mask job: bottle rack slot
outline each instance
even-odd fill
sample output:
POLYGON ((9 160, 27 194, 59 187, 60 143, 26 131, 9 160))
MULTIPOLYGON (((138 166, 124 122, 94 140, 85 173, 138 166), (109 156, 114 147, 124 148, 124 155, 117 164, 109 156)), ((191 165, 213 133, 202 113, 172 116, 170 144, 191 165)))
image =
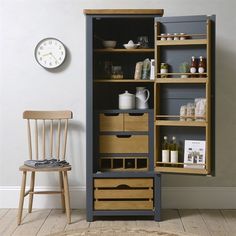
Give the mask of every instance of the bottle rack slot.
POLYGON ((148 157, 103 157, 99 158, 99 167, 101 171, 127 171, 131 170, 140 171, 144 171, 148 170, 149 160, 148 162, 148 157))

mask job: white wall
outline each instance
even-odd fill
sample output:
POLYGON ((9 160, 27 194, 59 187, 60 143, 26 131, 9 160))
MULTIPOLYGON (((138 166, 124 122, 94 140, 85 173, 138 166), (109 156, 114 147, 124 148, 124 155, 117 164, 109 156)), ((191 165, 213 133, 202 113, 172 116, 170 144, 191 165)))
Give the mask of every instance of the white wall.
MULTIPOLYGON (((6 200, 10 190, 17 192, 20 184, 21 178, 18 168, 27 157, 25 124, 22 118, 22 111, 26 109, 71 109, 74 113, 72 134, 69 138, 68 159, 74 168, 69 179, 72 188, 84 192, 85 182, 85 164, 86 160, 85 145, 85 128, 86 120, 85 113, 86 99, 85 84, 86 80, 85 75, 86 42, 85 35, 85 17, 82 9, 89 8, 162 8, 166 11, 164 16, 204 14, 216 14, 217 18, 216 104, 216 177, 211 177, 163 175, 163 186, 170 187, 189 187, 189 192, 194 187, 220 187, 219 192, 224 187, 236 187, 236 163, 235 159, 236 147, 236 119, 235 102, 236 98, 235 85, 236 37, 235 31, 236 19, 235 14, 236 4, 235 0, 207 0, 197 0, 193 1, 187 0, 148 0, 121 0, 117 1, 95 0, 42 0, 38 1, 28 0, 0 0, 0 113, 0 207, 7 206, 6 200), (69 57, 64 67, 55 73, 46 71, 37 64, 34 58, 34 48, 39 40, 50 36, 58 38, 68 47, 69 57)), ((42 176, 36 183, 40 186, 55 185, 57 176, 52 176, 48 184, 48 176, 42 176)), ((18 198, 17 193, 9 206, 14 206, 18 198)), ((169 196, 167 191, 167 199, 172 199, 173 191, 169 196)), ((168 207, 168 201, 164 204, 168 207)))

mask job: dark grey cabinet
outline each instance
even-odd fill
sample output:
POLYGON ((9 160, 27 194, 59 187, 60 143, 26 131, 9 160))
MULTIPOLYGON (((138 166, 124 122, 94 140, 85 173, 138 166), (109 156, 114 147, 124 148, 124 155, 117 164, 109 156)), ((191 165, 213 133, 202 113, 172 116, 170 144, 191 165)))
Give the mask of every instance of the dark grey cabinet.
POLYGON ((87 209, 87 220, 92 221, 97 218, 108 216, 151 216, 156 220, 160 220, 161 198, 161 172, 171 173, 204 174, 211 174, 212 167, 210 163, 212 159, 214 142, 214 50, 214 28, 215 20, 214 16, 162 17, 164 10, 85 10, 86 18, 86 66, 87 108, 86 112, 87 120, 86 137, 87 209), (206 140, 206 163, 203 169, 185 168, 183 154, 179 154, 179 162, 174 165, 167 163, 162 163, 161 154, 161 141, 164 135, 175 135, 182 146, 185 139, 206 140), (122 110, 118 109, 118 95, 127 90, 131 93, 135 93, 136 87, 145 87, 150 91, 149 108, 142 110, 136 109, 122 110), (197 121, 179 121, 179 108, 181 104, 191 101, 199 97, 204 97, 207 101, 207 112, 206 118, 203 122, 197 121), (192 55, 197 57, 201 55, 207 58, 207 71, 201 78, 198 73, 194 77, 188 73, 184 73, 190 78, 181 78, 179 71, 179 64, 190 59, 192 55), (147 58, 155 59, 155 80, 134 80, 134 72, 136 63, 147 58), (142 48, 127 50, 122 45, 130 40, 136 41, 138 36, 148 36, 148 48, 142 48), (122 66, 123 78, 117 79, 108 78, 107 70, 111 63, 115 66, 122 66), (173 33, 185 33, 186 40, 161 40, 162 34, 173 33), (117 40, 116 48, 104 48, 102 40, 117 40), (167 74, 160 74, 160 67, 163 62, 169 64, 169 70, 167 74))

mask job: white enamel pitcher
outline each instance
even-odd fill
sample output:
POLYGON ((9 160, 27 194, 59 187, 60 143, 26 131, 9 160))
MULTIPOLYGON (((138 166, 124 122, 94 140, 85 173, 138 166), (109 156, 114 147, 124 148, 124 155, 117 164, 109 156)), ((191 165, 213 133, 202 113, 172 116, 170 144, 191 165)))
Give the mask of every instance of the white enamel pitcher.
POLYGON ((136 87, 136 109, 148 109, 148 100, 150 96, 150 94, 149 90, 144 87, 136 87))

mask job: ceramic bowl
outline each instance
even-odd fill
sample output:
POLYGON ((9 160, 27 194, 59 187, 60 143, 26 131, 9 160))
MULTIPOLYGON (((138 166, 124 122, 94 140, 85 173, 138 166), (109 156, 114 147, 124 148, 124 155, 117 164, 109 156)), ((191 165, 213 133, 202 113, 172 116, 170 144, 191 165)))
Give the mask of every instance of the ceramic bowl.
POLYGON ((103 42, 103 46, 108 49, 112 49, 116 47, 117 41, 109 40, 104 40, 103 42))
POLYGON ((127 49, 136 49, 137 48, 139 44, 123 44, 123 46, 127 49))

